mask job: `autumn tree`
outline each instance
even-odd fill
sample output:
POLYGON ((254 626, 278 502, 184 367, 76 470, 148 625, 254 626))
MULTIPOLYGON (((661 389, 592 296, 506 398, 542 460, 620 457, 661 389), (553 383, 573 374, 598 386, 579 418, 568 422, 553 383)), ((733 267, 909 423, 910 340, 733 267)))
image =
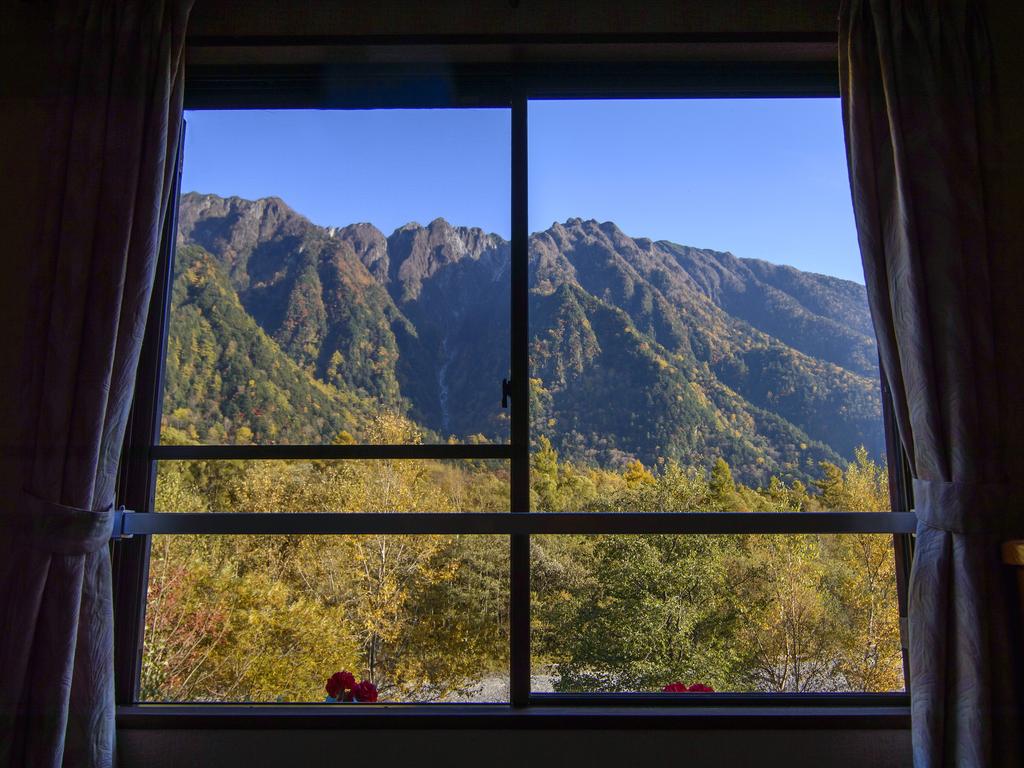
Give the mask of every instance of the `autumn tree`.
MULTIPOLYGON (((429 535, 358 536, 165 536, 153 540, 142 687, 145 700, 320 700, 325 673, 344 667, 375 680, 385 699, 425 700, 472 695, 486 676, 505 676, 508 662, 508 549, 504 537, 429 535)), ((534 669, 550 673, 558 690, 655 690, 676 679, 709 682, 719 690, 890 690, 902 682, 892 552, 889 537, 859 534, 838 536, 731 535, 536 536, 531 539, 534 669)), ((382 511, 405 513, 507 508, 508 475, 499 462, 376 461, 169 462, 160 465, 156 508, 168 511, 382 511)), ((862 451, 847 468, 824 466, 813 493, 800 483, 772 479, 761 490, 736 483, 724 460, 706 469, 665 461, 655 470, 627 461, 619 471, 563 463, 549 443, 540 439, 533 460, 534 504, 540 508, 615 511, 795 511, 832 508, 884 511, 888 478, 862 451)), ((364 432, 381 444, 422 441, 420 429, 399 414, 377 414, 364 432)))

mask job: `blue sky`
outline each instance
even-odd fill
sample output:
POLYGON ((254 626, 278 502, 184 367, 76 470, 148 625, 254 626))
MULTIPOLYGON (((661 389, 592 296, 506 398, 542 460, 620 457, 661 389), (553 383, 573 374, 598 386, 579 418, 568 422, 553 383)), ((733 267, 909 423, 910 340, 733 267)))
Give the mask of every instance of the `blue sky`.
MULTIPOLYGON (((534 232, 574 216, 614 221, 629 235, 712 248, 863 282, 849 193, 838 99, 702 99, 662 101, 538 101, 529 103, 530 227, 534 232)), ((510 115, 507 110, 269 111, 189 112, 182 189, 252 198, 276 195, 316 223, 330 226, 368 220, 387 234, 410 220, 425 224, 436 217, 509 236, 510 115)))

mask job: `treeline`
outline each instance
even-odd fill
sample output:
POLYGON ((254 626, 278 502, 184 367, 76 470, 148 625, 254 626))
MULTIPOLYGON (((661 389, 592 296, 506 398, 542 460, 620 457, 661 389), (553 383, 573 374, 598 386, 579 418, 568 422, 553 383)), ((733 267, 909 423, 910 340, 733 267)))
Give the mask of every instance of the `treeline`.
MULTIPOLYGON (((142 683, 144 700, 319 701, 327 675, 345 667, 375 682, 383 700, 434 700, 498 695, 484 683, 508 677, 508 537, 500 536, 416 535, 306 536, 179 536, 153 537, 142 683)), ((887 535, 632 535, 532 537, 531 572, 534 676, 560 691, 652 691, 674 681, 710 683, 717 691, 877 691, 903 688, 892 545, 887 535)), ((508 473, 504 462, 394 460, 315 462, 177 462, 161 464, 156 501, 160 511, 507 511, 508 473)), ((635 461, 620 472, 564 463, 543 438, 532 458, 532 501, 535 510, 666 511, 887 510, 887 475, 861 451, 845 470, 825 463, 814 485, 773 481, 759 490, 736 483, 722 459, 708 469, 667 462, 652 468, 635 461)), ((409 443, 422 439, 417 427, 400 416, 384 415, 366 429, 373 443, 409 443)))

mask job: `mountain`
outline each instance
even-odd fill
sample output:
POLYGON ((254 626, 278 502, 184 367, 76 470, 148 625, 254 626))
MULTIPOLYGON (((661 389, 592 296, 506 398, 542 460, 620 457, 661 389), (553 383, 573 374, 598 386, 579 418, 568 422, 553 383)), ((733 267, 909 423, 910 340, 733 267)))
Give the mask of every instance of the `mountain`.
POLYGON ((704 464, 709 456, 722 456, 747 479, 763 479, 766 471, 804 474, 820 460, 840 462, 862 444, 879 457, 883 444, 873 339, 867 333, 867 304, 863 286, 820 275, 801 273, 787 293, 785 279, 762 262, 743 262, 730 254, 625 236, 614 224, 574 219, 532 236, 531 250, 534 296, 552 295, 568 315, 584 313, 574 324, 583 329, 598 311, 618 310, 616 327, 606 318, 602 333, 591 334, 591 348, 603 350, 569 382, 554 374, 559 366, 570 371, 574 344, 560 351, 556 365, 544 379, 553 393, 553 411, 572 412, 573 418, 560 431, 578 433, 576 452, 601 444, 609 447, 593 457, 599 461, 615 461, 619 450, 646 460, 659 456, 704 464), (596 301, 585 305, 559 288, 574 285, 596 301), (609 403, 616 405, 596 430, 590 424, 609 403))
POLYGON ((198 246, 180 244, 176 251, 165 370, 164 441, 207 442, 308 443, 336 437, 343 431, 361 432, 371 421, 379 406, 372 400, 318 380, 281 350, 280 346, 261 329, 253 317, 245 311, 220 262, 198 246))
MULTIPOLYGON (((635 457, 648 464, 668 459, 703 465, 722 455, 741 479, 757 484, 772 474, 806 478, 822 459, 841 464, 862 444, 876 457, 883 452, 877 362, 863 285, 714 251, 624 235, 613 223, 571 219, 532 236, 529 248, 532 434, 547 434, 567 460, 616 466, 635 457)), ((175 314, 187 307, 193 326, 205 318, 216 346, 233 333, 255 337, 281 359, 260 368, 281 392, 300 391, 314 413, 335 406, 345 411, 306 425, 282 424, 273 440, 311 439, 332 440, 341 428, 359 436, 368 414, 381 407, 407 414, 438 438, 507 440, 508 414, 500 408, 500 379, 508 375, 509 244, 500 237, 438 219, 426 225, 408 224, 387 236, 369 224, 318 227, 274 197, 254 201, 191 193, 183 195, 179 217, 179 252, 201 261, 225 303, 240 310, 214 324, 207 316, 217 305, 176 300, 175 314)), ((188 378, 169 379, 168 402, 197 402, 178 393, 188 378)), ((187 367, 193 349, 183 336, 177 348, 172 314, 172 346, 187 367)), ((217 357, 212 368, 231 366, 230 360, 217 357)), ((176 282, 190 280, 178 264, 176 282)))

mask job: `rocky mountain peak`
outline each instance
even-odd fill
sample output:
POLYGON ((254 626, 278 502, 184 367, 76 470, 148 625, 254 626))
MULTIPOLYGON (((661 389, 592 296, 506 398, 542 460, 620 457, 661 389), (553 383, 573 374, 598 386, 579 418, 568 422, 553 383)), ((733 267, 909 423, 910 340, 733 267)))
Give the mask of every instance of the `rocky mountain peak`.
POLYGON ((454 226, 442 218, 437 218, 425 227, 411 223, 397 229, 387 240, 389 260, 389 282, 402 286, 398 301, 405 301, 416 298, 420 293, 423 283, 443 271, 465 260, 478 262, 482 259, 493 258, 495 254, 502 253, 507 257, 508 243, 498 236, 486 233, 480 228, 454 226))
POLYGON ((334 236, 351 247, 356 256, 379 283, 383 284, 387 283, 390 262, 386 237, 378 228, 368 223, 357 223, 338 229, 334 236))
POLYGON ((299 239, 314 226, 306 218, 297 213, 278 197, 267 197, 249 201, 235 196, 225 198, 216 195, 191 192, 182 196, 179 207, 178 226, 178 242, 191 242, 220 257, 232 274, 245 271, 248 259, 260 244, 288 237, 299 239))

